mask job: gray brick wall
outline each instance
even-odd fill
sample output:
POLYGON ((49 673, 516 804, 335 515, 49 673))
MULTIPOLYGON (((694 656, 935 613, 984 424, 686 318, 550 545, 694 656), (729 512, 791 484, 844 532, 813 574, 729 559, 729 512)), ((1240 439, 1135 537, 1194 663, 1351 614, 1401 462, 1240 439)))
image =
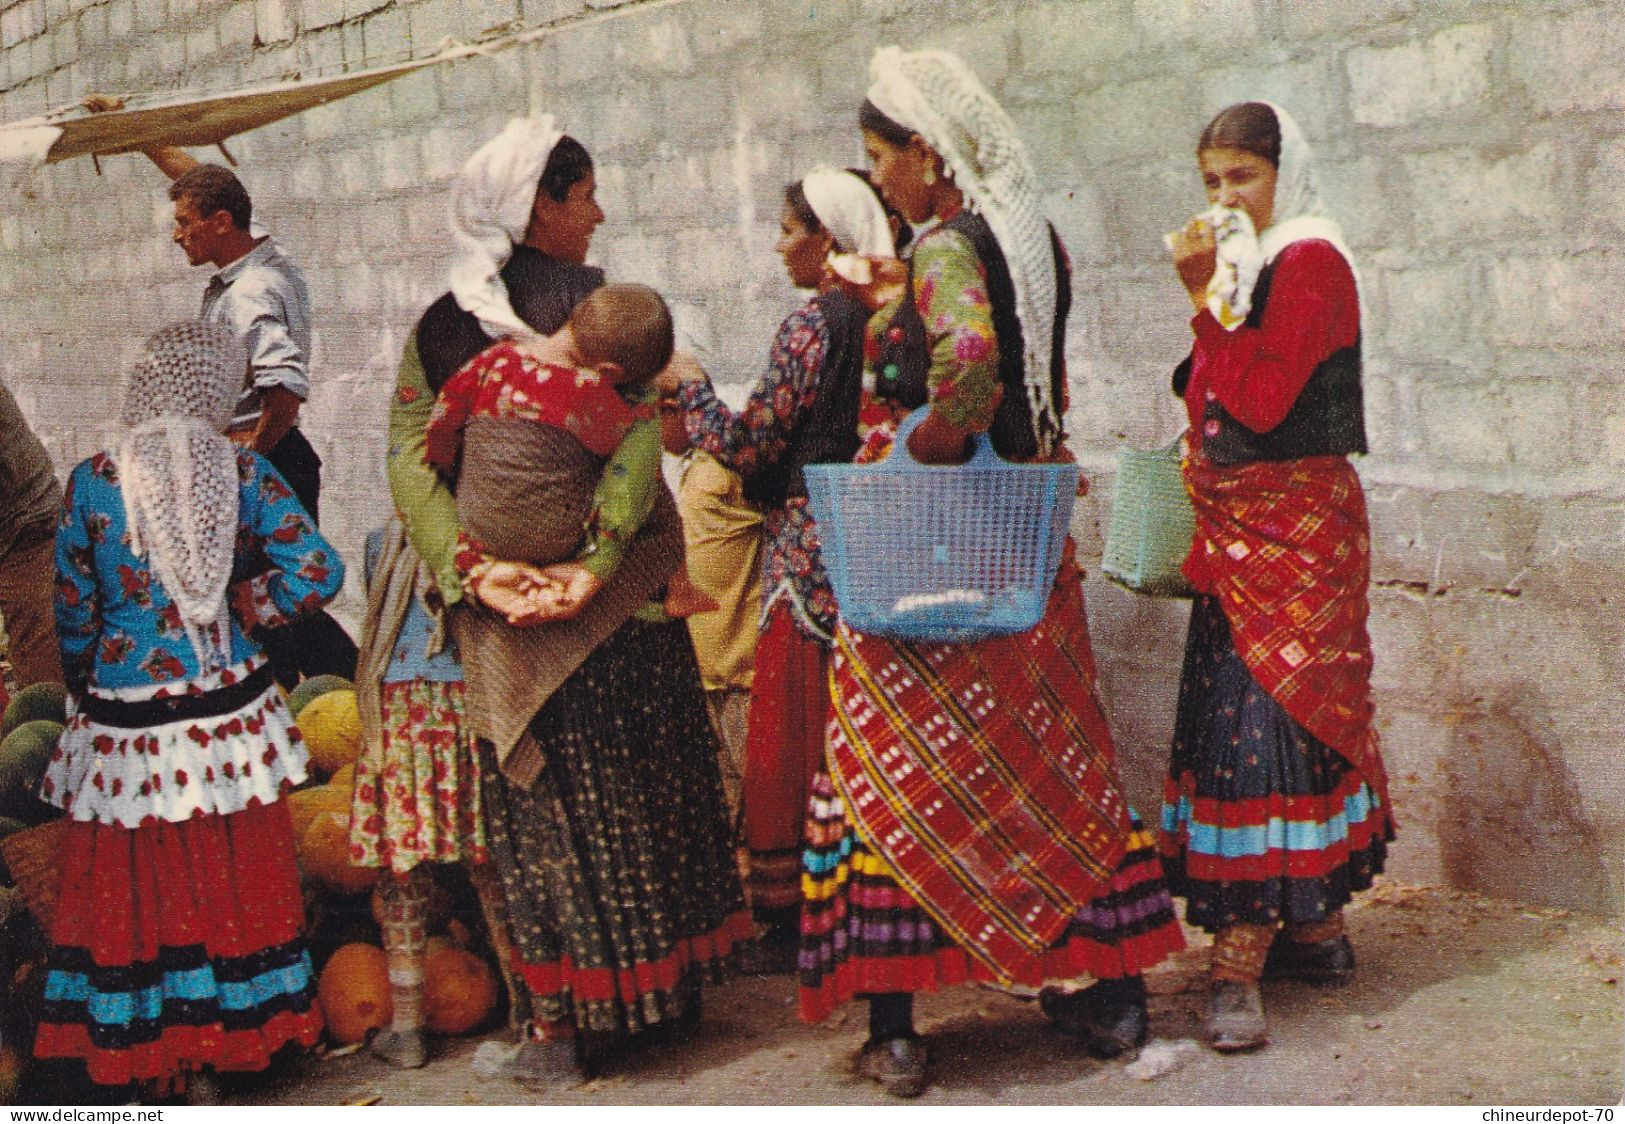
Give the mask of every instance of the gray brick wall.
MULTIPOLYGON (((1320 152, 1326 191, 1364 268, 1371 455, 1362 462, 1375 528, 1373 615, 1379 712, 1402 828, 1395 871, 1527 898, 1618 910, 1625 895, 1625 807, 1618 758, 1625 720, 1615 700, 1625 658, 1614 617, 1625 596, 1625 391, 1621 391, 1625 128, 1625 3, 1569 0, 691 0, 567 30, 533 47, 439 68, 252 133, 231 144, 263 216, 308 270, 317 307, 316 388, 304 421, 325 460, 325 524, 348 557, 386 511, 381 430, 394 363, 415 314, 443 288, 445 186, 461 160, 513 112, 551 110, 595 152, 606 212, 593 255, 614 276, 658 284, 679 308, 686 340, 731 385, 753 378, 777 321, 795 302, 771 251, 781 185, 815 162, 859 159, 854 117, 874 45, 944 45, 964 54, 1024 128, 1078 271, 1071 341, 1074 444, 1095 486, 1077 518, 1085 556, 1097 557, 1117 449, 1170 438, 1180 415, 1163 387, 1189 336, 1159 236, 1201 204, 1190 148, 1203 122, 1225 102, 1260 95, 1291 106, 1320 152)), ((0 115, 12 121, 97 91, 204 90, 398 60, 515 20, 535 24, 614 6, 614 0, 17 0, 0 6, 0 115)), ((161 176, 137 156, 53 165, 0 203, 0 358, 7 379, 64 467, 97 447, 137 340, 157 323, 193 312, 203 280, 170 245, 161 176)), ((1091 614, 1107 703, 1138 804, 1150 813, 1166 748, 1183 631, 1183 605, 1147 602, 1091 578, 1091 614)))

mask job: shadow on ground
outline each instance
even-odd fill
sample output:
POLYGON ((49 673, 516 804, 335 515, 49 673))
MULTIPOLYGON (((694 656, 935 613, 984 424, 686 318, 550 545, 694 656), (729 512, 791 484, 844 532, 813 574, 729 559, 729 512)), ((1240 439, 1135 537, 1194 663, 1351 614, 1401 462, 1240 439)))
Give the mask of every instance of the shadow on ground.
MULTIPOLYGON (((1300 984, 1266 985, 1273 1042, 1257 1053, 1224 1057, 1204 1050, 1182 1067, 1150 1082, 1133 1079, 1120 1061, 1098 1063, 1047 1024, 1035 1005, 992 990, 966 987, 919 998, 916 1023, 931 1041, 933 1085, 922 1100, 928 1104, 1617 1104, 1625 1071, 1621 937, 1618 923, 1561 909, 1528 907, 1459 892, 1381 882, 1348 913, 1360 968, 1353 986, 1325 991, 1300 984)), ((750 977, 707 992, 704 1023, 694 1039, 631 1052, 611 1073, 590 1082, 537 1090, 477 1075, 471 1065, 477 1039, 439 1043, 432 1063, 420 1071, 397 1072, 363 1054, 301 1060, 279 1080, 234 1095, 239 1103, 527 1104, 886 1104, 877 1087, 850 1076, 848 1062, 866 1030, 865 1011, 854 1003, 821 1026, 805 1026, 796 1018, 793 982, 787 977, 750 977)), ((1192 947, 1151 973, 1153 1038, 1198 1038, 1205 993, 1206 937, 1192 931, 1192 947)))

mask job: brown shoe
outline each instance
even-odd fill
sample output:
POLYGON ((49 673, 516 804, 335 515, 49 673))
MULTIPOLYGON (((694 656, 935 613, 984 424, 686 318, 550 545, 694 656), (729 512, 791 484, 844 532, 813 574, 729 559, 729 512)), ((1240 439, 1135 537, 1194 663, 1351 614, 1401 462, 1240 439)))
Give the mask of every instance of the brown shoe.
POLYGON ((920 1096, 927 1087, 927 1051, 923 1039, 916 1037, 901 1037, 880 1041, 871 1040, 864 1045, 857 1056, 855 1068, 858 1074, 878 1082, 887 1094, 900 1098, 912 1098, 920 1096))
POLYGON ((1206 1028, 1208 1040, 1213 1049, 1227 1053, 1253 1049, 1268 1042, 1268 1031, 1258 984, 1216 979, 1211 983, 1206 1028))

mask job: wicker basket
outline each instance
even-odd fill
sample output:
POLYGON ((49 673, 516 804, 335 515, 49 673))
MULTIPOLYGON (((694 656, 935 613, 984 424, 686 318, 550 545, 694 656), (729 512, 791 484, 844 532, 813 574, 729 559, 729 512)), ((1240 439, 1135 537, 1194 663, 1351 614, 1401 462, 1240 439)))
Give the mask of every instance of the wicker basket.
POLYGON ((51 931, 58 889, 58 843, 68 820, 64 818, 16 832, 0 840, 0 849, 15 884, 26 904, 47 934, 51 931))
POLYGON ((843 620, 861 632, 926 643, 962 643, 1028 631, 1042 619, 1067 537, 1079 475, 1075 464, 1012 464, 997 456, 986 434, 977 436, 975 452, 963 466, 934 466, 918 464, 907 452, 908 436, 930 411, 924 406, 903 420, 890 457, 873 465, 819 464, 805 468, 810 507, 818 526, 822 552, 843 620))
POLYGON ((1194 532, 1194 513, 1181 473, 1179 440, 1168 446, 1152 450, 1125 450, 1121 455, 1101 570, 1110 579, 1135 592, 1160 597, 1191 597, 1194 592, 1180 569, 1191 548, 1194 532))

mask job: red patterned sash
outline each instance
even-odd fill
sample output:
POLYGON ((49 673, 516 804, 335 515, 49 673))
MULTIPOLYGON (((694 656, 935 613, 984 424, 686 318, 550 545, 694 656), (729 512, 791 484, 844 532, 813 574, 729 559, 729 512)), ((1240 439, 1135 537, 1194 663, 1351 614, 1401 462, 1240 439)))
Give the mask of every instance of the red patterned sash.
POLYGON ((832 777, 864 842, 885 857, 899 883, 963 949, 1005 982, 1032 975, 1035 960, 1059 939, 1078 909, 1100 894, 1126 851, 1131 823, 1115 770, 1110 733, 1098 704, 1081 589, 1069 548, 1044 620, 1029 633, 967 645, 914 645, 839 629, 832 670, 829 757, 832 777))
POLYGON ((1374 727, 1370 687, 1372 656, 1368 634, 1369 528, 1362 486, 1354 469, 1343 457, 1321 457, 1223 467, 1187 456, 1183 470, 1197 518, 1190 571, 1205 572, 1229 622, 1236 649, 1257 680, 1295 721, 1347 759, 1388 806, 1386 780, 1374 727))

